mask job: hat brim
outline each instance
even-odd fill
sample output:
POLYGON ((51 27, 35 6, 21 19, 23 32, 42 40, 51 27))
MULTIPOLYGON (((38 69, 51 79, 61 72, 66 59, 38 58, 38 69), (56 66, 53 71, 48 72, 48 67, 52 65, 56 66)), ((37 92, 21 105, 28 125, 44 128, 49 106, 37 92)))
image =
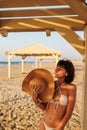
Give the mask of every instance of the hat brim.
POLYGON ((41 96, 39 93, 39 99, 43 101, 43 102, 47 102, 48 101, 53 97, 54 91, 54 79, 50 72, 48 70, 40 68, 36 69, 35 69, 30 72, 25 78, 22 84, 22 90, 31 95, 31 90, 29 86, 30 81, 34 78, 42 78, 46 80, 47 84, 46 88, 42 94, 41 92, 41 96))

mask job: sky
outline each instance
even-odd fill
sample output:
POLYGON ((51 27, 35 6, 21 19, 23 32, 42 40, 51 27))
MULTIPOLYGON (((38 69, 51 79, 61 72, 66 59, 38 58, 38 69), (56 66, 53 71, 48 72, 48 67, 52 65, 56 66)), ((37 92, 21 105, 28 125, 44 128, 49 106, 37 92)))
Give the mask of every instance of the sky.
MULTIPOLYGON (((6 51, 10 51, 21 48, 28 46, 32 44, 38 43, 48 47, 55 50, 60 51, 61 55, 61 59, 66 58, 66 59, 75 60, 81 60, 83 59, 82 55, 73 48, 61 35, 56 32, 51 32, 51 36, 49 37, 47 37, 45 32, 18 32, 14 33, 8 33, 8 36, 6 37, 4 37, 0 35, 0 61, 7 61, 8 59, 7 55, 5 53, 6 51)), ((21 57, 14 56, 12 59, 12 61, 21 61, 21 57)), ((83 37, 83 32, 76 32, 77 34, 83 38, 84 36, 83 37)), ((29 56, 28 58, 25 59, 28 60, 29 56)))

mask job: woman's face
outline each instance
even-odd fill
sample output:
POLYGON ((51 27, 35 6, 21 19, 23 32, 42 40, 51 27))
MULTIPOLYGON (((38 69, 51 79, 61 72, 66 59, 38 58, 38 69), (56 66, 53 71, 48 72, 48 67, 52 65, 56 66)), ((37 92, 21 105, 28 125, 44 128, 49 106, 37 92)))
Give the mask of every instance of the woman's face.
POLYGON ((63 78, 68 75, 67 74, 67 73, 65 68, 60 66, 57 66, 55 70, 55 78, 63 78))

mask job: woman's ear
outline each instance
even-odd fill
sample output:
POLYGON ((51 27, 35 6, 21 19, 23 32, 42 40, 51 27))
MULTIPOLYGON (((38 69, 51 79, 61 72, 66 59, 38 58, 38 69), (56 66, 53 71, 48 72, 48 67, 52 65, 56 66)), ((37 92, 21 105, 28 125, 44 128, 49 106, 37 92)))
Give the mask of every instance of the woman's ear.
POLYGON ((65 76, 68 76, 68 73, 66 72, 65 76))

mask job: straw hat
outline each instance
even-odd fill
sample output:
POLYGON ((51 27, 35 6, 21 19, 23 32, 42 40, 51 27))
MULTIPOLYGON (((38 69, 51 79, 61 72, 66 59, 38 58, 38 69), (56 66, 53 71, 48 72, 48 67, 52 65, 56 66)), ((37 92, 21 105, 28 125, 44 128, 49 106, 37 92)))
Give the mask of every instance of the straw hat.
POLYGON ((37 84, 43 88, 44 87, 45 88, 41 94, 39 94, 39 99, 43 101, 43 102, 47 102, 48 101, 52 98, 54 91, 54 81, 53 77, 49 71, 45 69, 39 68, 37 69, 35 69, 30 72, 25 78, 22 84, 22 90, 31 95, 32 91, 31 93, 31 82, 33 82, 37 84))

